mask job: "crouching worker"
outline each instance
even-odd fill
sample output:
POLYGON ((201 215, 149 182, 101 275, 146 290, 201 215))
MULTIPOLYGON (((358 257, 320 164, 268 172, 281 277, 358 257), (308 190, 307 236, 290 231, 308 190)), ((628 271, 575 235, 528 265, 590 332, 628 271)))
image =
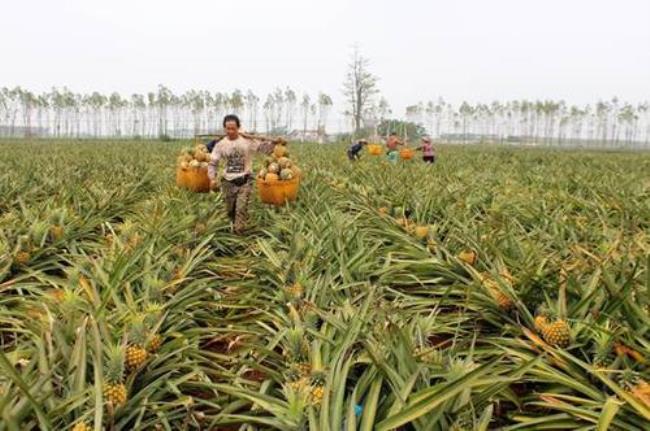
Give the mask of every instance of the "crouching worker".
POLYGON ((240 119, 234 115, 226 115, 223 121, 223 125, 226 136, 215 145, 211 153, 211 157, 208 167, 208 173, 211 189, 215 190, 220 186, 225 201, 227 213, 233 225, 233 229, 236 234, 242 234, 248 221, 248 208, 252 197, 253 187, 253 157, 256 152, 270 154, 275 146, 275 142, 268 140, 263 141, 246 138, 240 134, 240 119), (217 174, 218 165, 223 160, 224 166, 222 175, 217 174))
POLYGON ((347 154, 350 161, 355 161, 360 159, 360 154, 363 148, 363 147, 367 145, 367 141, 365 139, 361 139, 356 143, 350 146, 347 151, 347 154))

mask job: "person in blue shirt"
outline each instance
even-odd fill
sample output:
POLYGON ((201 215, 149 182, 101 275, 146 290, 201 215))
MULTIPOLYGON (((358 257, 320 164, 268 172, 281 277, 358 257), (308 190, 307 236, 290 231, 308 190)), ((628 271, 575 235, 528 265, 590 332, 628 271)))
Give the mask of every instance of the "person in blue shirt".
POLYGON ((347 154, 350 161, 355 161, 359 159, 360 158, 360 154, 363 148, 363 147, 367 145, 367 141, 365 139, 361 139, 356 143, 350 146, 347 151, 347 154))

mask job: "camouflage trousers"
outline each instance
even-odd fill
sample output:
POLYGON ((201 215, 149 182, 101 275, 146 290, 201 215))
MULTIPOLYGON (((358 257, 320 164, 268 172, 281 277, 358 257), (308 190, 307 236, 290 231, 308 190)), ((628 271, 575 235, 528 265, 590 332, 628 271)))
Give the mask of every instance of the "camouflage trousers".
POLYGON ((224 199, 228 216, 232 223, 234 232, 238 234, 242 233, 246 226, 248 219, 248 209, 252 196, 253 182, 250 178, 247 182, 241 185, 237 185, 229 181, 223 180, 221 186, 222 192, 224 199))

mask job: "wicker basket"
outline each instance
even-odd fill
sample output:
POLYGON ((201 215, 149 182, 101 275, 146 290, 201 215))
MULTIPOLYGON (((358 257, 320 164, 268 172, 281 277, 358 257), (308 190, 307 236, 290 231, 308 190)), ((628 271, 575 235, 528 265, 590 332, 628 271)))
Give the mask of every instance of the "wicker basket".
POLYGON ((269 182, 262 179, 256 179, 257 187, 260 200, 264 203, 277 206, 281 206, 288 202, 296 201, 300 183, 300 178, 297 176, 290 180, 278 180, 269 182))
POLYGON ((400 155, 401 159, 405 160, 409 160, 413 158, 415 156, 415 152, 413 149, 407 148, 402 148, 404 149, 400 150, 400 155))
POLYGON ((368 144, 368 151, 370 155, 372 155, 376 156, 381 155, 382 151, 382 149, 381 145, 374 144, 370 144, 369 146, 368 144))
POLYGON ((183 169, 179 166, 176 173, 176 182, 179 187, 198 193, 206 193, 210 191, 210 180, 209 180, 207 168, 193 168, 183 169))

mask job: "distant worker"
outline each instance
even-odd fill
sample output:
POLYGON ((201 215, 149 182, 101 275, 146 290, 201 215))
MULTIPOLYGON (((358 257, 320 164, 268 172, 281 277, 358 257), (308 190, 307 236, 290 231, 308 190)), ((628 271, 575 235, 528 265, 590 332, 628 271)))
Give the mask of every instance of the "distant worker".
POLYGON ((350 161, 355 161, 360 159, 360 154, 363 148, 363 147, 367 145, 367 141, 365 139, 361 139, 356 143, 350 146, 347 151, 347 154, 350 161))
POLYGON ((429 163, 434 164, 436 156, 436 151, 433 145, 431 138, 427 136, 423 136, 421 142, 421 146, 417 148, 418 151, 422 151, 422 158, 425 163, 429 163))
POLYGON ((399 154, 398 151, 398 146, 404 145, 399 139, 398 135, 395 133, 391 133, 388 138, 386 142, 387 150, 387 156, 389 161, 393 162, 397 162, 399 154))

